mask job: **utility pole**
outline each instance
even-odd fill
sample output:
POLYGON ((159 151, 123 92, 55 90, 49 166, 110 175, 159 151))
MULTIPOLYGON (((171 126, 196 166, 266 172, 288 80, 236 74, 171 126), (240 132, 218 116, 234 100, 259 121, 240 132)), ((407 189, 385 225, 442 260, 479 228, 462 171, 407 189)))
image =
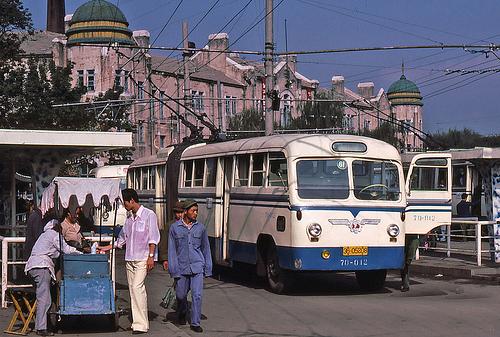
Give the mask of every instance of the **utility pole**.
MULTIPOLYGON (((191 93, 190 82, 189 63, 188 65, 190 54, 186 49, 189 48, 188 37, 188 22, 183 20, 182 24, 183 46, 185 49, 183 53, 184 78, 184 104, 187 108, 191 108, 191 93)), ((185 107, 184 112, 184 119, 189 120, 188 112, 185 107)), ((184 126, 184 136, 187 136, 187 130, 188 130, 186 126, 184 126)))
POLYGON ((265 135, 272 135, 274 131, 273 129, 274 115, 272 104, 272 90, 274 89, 273 80, 274 76, 273 71, 273 51, 274 47, 273 36, 273 0, 265 0, 266 2, 265 36, 265 55, 264 59, 265 73, 265 84, 266 88, 265 93, 265 135))

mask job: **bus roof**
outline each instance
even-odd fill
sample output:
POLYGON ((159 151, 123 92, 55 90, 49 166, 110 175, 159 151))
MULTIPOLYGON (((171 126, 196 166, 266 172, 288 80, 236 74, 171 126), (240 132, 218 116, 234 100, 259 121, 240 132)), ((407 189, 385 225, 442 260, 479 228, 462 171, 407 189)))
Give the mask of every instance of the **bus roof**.
POLYGON ((105 166, 97 167, 93 169, 89 172, 89 175, 93 175, 97 178, 107 178, 124 177, 126 176, 129 165, 107 165, 105 166))
MULTIPOLYGON (((217 143, 207 144, 197 144, 187 148, 182 155, 182 159, 195 158, 201 158, 209 156, 230 155, 241 153, 258 152, 263 149, 271 151, 280 151, 285 150, 289 157, 310 156, 330 156, 337 153, 332 151, 332 144, 335 142, 360 142, 367 145, 367 151, 362 153, 351 152, 350 154, 357 156, 361 155, 364 157, 381 158, 400 161, 399 151, 391 145, 382 141, 371 138, 351 135, 315 134, 288 134, 286 135, 276 135, 243 139, 217 143)), ((339 155, 345 155, 347 152, 338 152, 339 155)))

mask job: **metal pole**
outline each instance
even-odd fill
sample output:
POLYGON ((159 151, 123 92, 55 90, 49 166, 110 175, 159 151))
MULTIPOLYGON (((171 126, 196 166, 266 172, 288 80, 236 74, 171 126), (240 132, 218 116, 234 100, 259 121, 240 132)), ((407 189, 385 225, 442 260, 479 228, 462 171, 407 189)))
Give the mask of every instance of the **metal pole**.
MULTIPOLYGON (((184 81, 184 104, 187 108, 191 107, 191 91, 190 84, 189 61, 189 53, 185 51, 183 53, 183 57, 184 75, 183 73, 184 81)), ((183 20, 182 25, 183 45, 184 49, 189 47, 188 38, 188 22, 183 20)), ((189 121, 188 117, 188 113, 185 107, 184 112, 184 117, 189 121)), ((186 138, 188 128, 184 125, 184 135, 186 138)))
POLYGON ((477 265, 480 266, 482 265, 482 245, 481 240, 482 242, 481 231, 481 225, 478 221, 475 226, 476 226, 476 241, 477 261, 477 265))
POLYGON ((266 9, 265 32, 265 55, 264 59, 265 73, 265 83, 266 87, 265 94, 265 134, 269 135, 273 134, 274 112, 272 108, 272 102, 271 93, 273 89, 273 51, 274 47, 273 36, 273 0, 266 0, 266 9))
POLYGON ((451 224, 447 226, 447 257, 450 257, 451 243, 451 224))
POLYGON ((2 281, 1 279, 2 285, 1 284, 2 290, 2 295, 1 293, 2 299, 2 308, 7 308, 6 295, 8 280, 8 269, 7 271, 8 265, 8 242, 3 237, 2 244, 2 281))
POLYGON ((12 158, 11 165, 12 174, 11 175, 12 179, 11 180, 11 197, 12 195, 11 202, 11 231, 12 229, 12 232, 16 225, 16 202, 17 198, 16 191, 16 178, 15 180, 16 167, 15 158, 12 158))

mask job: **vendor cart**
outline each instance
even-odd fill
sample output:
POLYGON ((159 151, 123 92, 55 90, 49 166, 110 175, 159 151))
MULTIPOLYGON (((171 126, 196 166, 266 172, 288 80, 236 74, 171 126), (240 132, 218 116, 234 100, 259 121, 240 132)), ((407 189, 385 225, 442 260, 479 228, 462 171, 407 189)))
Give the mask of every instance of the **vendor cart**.
MULTIPOLYGON (((57 300, 50 313, 50 321, 55 325, 63 316, 88 315, 105 315, 109 317, 113 329, 118 329, 118 312, 115 305, 114 260, 114 250, 112 249, 109 254, 88 254, 74 255, 62 254, 60 259, 61 279, 58 283, 58 293, 57 300)), ((57 210, 69 207, 81 207, 86 210, 93 207, 113 207, 116 213, 120 199, 119 179, 99 178, 78 178, 56 177, 43 193, 42 200, 42 213, 53 207, 57 210)), ((106 237, 100 236, 88 238, 92 241, 106 241, 114 243, 114 236, 106 237)))

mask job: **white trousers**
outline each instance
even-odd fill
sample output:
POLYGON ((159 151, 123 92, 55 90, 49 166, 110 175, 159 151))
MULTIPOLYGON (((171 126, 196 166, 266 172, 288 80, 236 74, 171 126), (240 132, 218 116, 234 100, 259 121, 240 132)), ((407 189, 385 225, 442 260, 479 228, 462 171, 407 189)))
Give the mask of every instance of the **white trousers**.
POLYGON ((145 280, 147 273, 147 265, 146 261, 126 261, 127 279, 131 301, 132 321, 133 319, 131 330, 147 332, 149 329, 147 301, 147 295, 145 285, 145 280))

